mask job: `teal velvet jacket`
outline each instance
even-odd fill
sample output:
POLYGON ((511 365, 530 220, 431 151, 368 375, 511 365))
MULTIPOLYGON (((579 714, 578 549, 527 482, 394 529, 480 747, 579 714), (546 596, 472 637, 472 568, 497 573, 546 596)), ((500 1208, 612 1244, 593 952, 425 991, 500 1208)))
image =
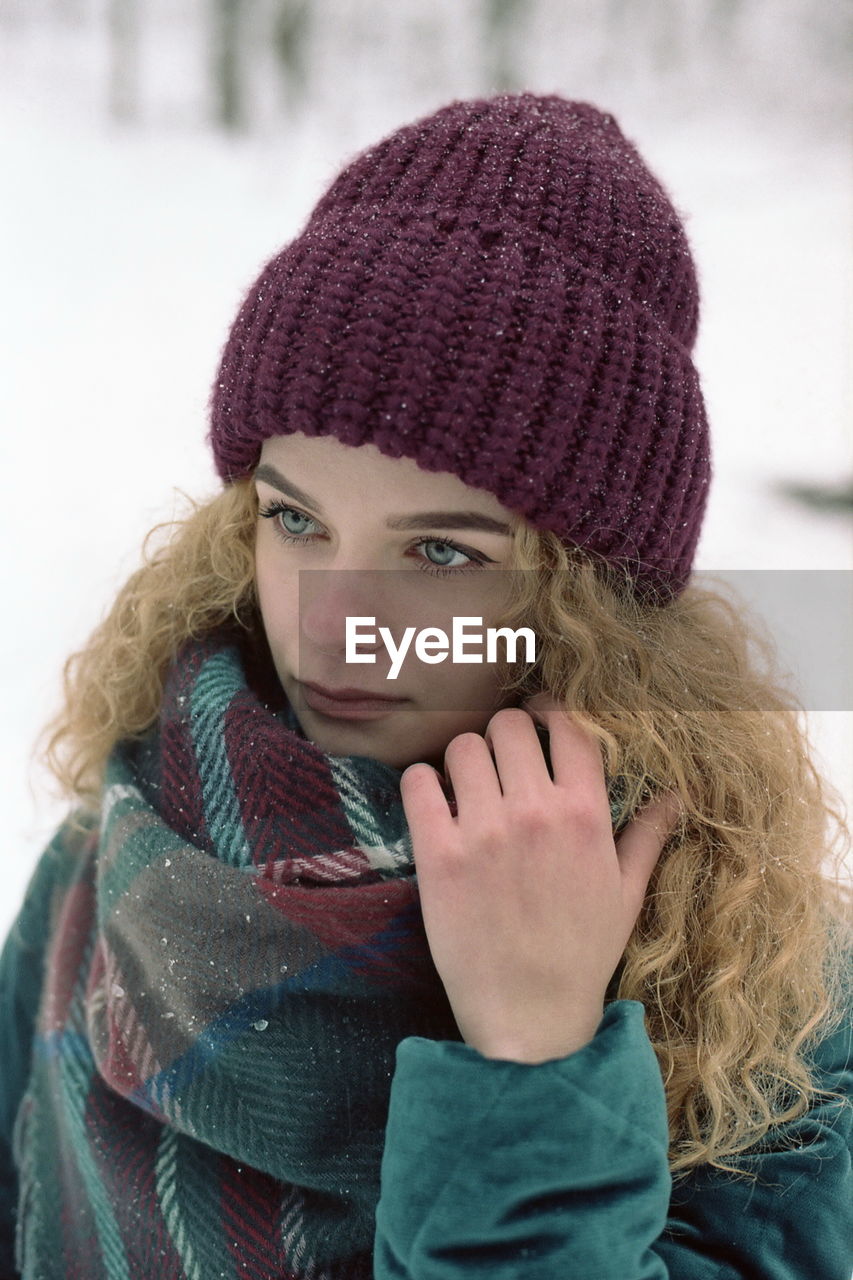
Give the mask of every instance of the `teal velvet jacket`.
POLYGON ((761 1151, 739 1159, 758 1179, 735 1178, 706 1167, 673 1185, 667 1162, 668 1129, 662 1076, 645 1030, 642 1004, 617 1000, 608 1006, 593 1042, 566 1058, 534 1066, 484 1059, 466 1045, 409 1038, 398 1047, 382 1172, 382 1193, 377 1211, 376 1280, 460 1280, 464 1277, 517 1280, 850 1280, 853 1273, 853 1181, 851 1177, 853 1032, 850 1022, 822 1042, 818 1058, 823 1087, 845 1092, 847 1102, 823 1104, 779 1130, 761 1151))
MULTIPOLYGON (((464 1044, 411 1037, 400 1042, 392 1085, 376 1222, 374 1280, 674 1280, 850 1280, 853 1273, 853 1179, 851 1171, 853 1056, 853 1017, 822 1042, 815 1056, 822 1087, 845 1095, 843 1100, 826 1100, 740 1159, 757 1178, 735 1178, 706 1167, 673 1184, 667 1165, 668 1139, 664 1089, 639 1002, 609 1003, 592 1043, 563 1059, 534 1066, 486 1059, 464 1044)), ((15 1277, 14 1227, 18 1204, 18 1178, 12 1148, 14 1122, 30 1076, 33 1038, 57 867, 43 858, 0 960, 0 1280, 15 1277)), ((365 1272, 335 1269, 335 1280, 365 1272)))

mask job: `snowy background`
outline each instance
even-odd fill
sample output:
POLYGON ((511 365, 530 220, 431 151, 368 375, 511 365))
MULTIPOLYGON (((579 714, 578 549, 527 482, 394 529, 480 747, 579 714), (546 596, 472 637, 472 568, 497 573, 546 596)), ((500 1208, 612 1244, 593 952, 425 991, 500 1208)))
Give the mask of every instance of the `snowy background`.
POLYGON ((57 704, 61 663, 86 637, 137 560, 145 531, 181 508, 181 492, 206 497, 218 488, 204 441, 207 396, 222 343, 242 294, 268 256, 294 234, 344 159, 397 126, 454 98, 520 87, 587 99, 614 112, 671 192, 688 225, 703 285, 703 317, 697 354, 714 431, 715 481, 696 567, 780 601, 779 636, 810 624, 787 661, 800 688, 817 757, 850 805, 853 794, 853 698, 843 664, 851 643, 853 522, 849 506, 808 505, 785 493, 791 481, 832 489, 851 485, 851 179, 846 6, 788 0, 452 0, 0 0, 0 142, 4 198, 0 215, 3 612, 0 782, 7 834, 0 860, 0 936, 13 918, 36 857, 65 812, 29 755, 37 732, 57 704), (819 689, 809 682, 817 669, 833 677, 819 689))

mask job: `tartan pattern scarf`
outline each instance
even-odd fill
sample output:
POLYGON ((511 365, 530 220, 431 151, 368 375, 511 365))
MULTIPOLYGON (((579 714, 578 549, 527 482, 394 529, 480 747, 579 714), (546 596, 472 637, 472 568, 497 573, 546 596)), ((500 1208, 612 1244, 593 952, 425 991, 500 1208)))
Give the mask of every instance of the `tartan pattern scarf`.
POLYGON ((410 839, 399 790, 400 771, 367 756, 329 756, 304 737, 287 702, 275 707, 249 682, 247 652, 234 634, 222 632, 186 645, 168 674, 159 722, 143 739, 120 742, 108 762, 100 812, 81 834, 66 821, 53 843, 70 868, 55 906, 31 1081, 18 1121, 16 1147, 21 1173, 19 1264, 25 1277, 101 1280, 211 1280, 216 1277, 352 1280, 370 1276, 375 1207, 395 1047, 408 1034, 458 1040, 458 1032, 430 956, 419 910, 410 839))

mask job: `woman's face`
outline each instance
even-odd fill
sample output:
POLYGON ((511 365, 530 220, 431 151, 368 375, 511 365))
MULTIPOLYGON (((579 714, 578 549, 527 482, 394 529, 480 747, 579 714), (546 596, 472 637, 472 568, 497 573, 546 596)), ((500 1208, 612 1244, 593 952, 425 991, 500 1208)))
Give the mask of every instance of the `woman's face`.
POLYGON ((496 666, 486 661, 485 628, 499 625, 509 574, 497 572, 507 567, 511 543, 508 527, 514 515, 487 492, 470 487, 452 474, 422 471, 412 460, 388 458, 370 443, 353 449, 332 438, 294 434, 265 440, 255 478, 259 502, 256 544, 256 577, 263 623, 278 677, 307 737, 328 753, 367 755, 400 769, 423 760, 443 770, 444 750, 454 736, 465 731, 482 732, 496 709, 519 702, 516 695, 501 696, 496 666), (483 618, 482 624, 467 623, 466 654, 482 654, 483 662, 454 662, 452 652, 432 665, 415 654, 416 637, 425 627, 439 627, 452 641, 453 617, 483 618), (353 718, 351 707, 320 702, 305 683, 318 684, 337 691, 352 688, 396 698, 367 718, 353 718), (394 680, 387 678, 396 665, 379 629, 385 625, 398 649, 407 628, 412 628, 410 646, 394 680), (347 661, 347 618, 376 619, 356 624, 360 637, 349 653, 375 657, 374 663, 347 661))

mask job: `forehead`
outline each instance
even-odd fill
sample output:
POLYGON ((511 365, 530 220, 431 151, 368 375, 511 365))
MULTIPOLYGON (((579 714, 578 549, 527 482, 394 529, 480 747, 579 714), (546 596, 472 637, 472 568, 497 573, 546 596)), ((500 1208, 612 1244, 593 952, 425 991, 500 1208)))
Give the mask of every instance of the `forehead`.
POLYGON ((516 517, 489 492, 468 485, 451 472, 425 470, 410 458, 388 456, 372 443, 350 446, 330 436, 310 437, 297 432, 289 435, 272 437, 263 442, 260 461, 271 465, 290 481, 299 485, 321 500, 348 493, 369 491, 371 502, 397 509, 412 502, 451 504, 482 512, 510 522, 516 517))

